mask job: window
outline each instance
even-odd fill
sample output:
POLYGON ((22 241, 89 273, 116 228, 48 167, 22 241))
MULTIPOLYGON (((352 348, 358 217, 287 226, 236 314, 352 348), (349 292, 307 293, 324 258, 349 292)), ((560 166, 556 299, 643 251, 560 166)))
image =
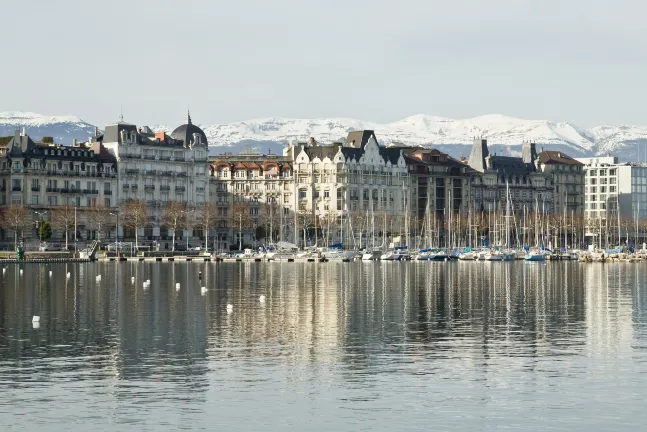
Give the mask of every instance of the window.
POLYGON ((104 206, 108 208, 112 207, 111 206, 111 199, 109 198, 104 198, 104 206))
POLYGON ((324 190, 324 198, 329 198, 330 196, 329 190, 324 190))
POLYGON ((37 195, 32 195, 31 205, 39 205, 39 196, 37 195))

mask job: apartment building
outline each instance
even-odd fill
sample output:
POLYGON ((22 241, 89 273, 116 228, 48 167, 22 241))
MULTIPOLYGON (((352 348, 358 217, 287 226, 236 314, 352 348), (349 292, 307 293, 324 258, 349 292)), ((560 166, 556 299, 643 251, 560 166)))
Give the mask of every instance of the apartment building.
POLYGON ((486 139, 478 138, 474 140, 468 164, 476 173, 472 178, 471 189, 471 205, 474 210, 490 212, 497 211, 505 211, 507 200, 510 199, 511 207, 515 212, 526 210, 531 211, 537 210, 546 213, 553 213, 557 209, 554 199, 554 184, 553 173, 549 171, 545 172, 541 170, 541 163, 536 151, 535 143, 524 142, 522 146, 522 157, 501 156, 489 153, 486 139))
POLYGON ((608 157, 578 158, 577 160, 582 163, 585 174, 585 215, 592 219, 613 219, 614 223, 618 218, 625 220, 639 221, 647 218, 647 165, 635 163, 619 163, 618 158, 609 156, 608 157))
MULTIPOLYGON (((24 132, 17 131, 13 137, 7 137, 0 141, 0 176, 1 180, 0 193, 0 206, 21 205, 31 211, 35 222, 40 215, 47 219, 52 216, 45 213, 60 207, 69 206, 78 210, 76 239, 82 241, 96 239, 96 227, 91 226, 87 217, 87 211, 90 207, 98 205, 104 206, 109 210, 116 210, 118 203, 114 193, 117 189, 117 161, 99 142, 93 139, 85 143, 73 142, 72 147, 51 143, 36 142, 24 132)), ((33 230, 24 230, 25 241, 36 237, 35 224, 33 230)), ((74 237, 74 231, 67 234, 74 237)))
MULTIPOLYGON (((104 134, 97 138, 116 159, 118 163, 118 192, 119 204, 123 205, 132 200, 146 202, 149 214, 149 224, 137 234, 145 242, 159 242, 162 248, 173 248, 170 243, 172 233, 162 222, 164 207, 169 201, 186 202, 190 211, 208 201, 208 165, 207 161, 208 145, 206 136, 200 128, 193 124, 189 114, 187 123, 178 127, 169 135, 164 132, 155 132, 145 126, 141 127, 122 121, 106 126, 104 134)), ((188 238, 190 244, 200 244, 201 231, 189 227, 176 234, 176 241, 184 241, 188 238)), ((126 228, 120 223, 120 237, 128 241, 134 239, 135 233, 133 229, 126 228)))
POLYGON ((258 242, 294 241, 293 233, 294 211, 292 164, 291 158, 272 154, 263 155, 252 153, 234 155, 228 153, 209 157, 209 179, 210 199, 216 210, 216 225, 210 237, 214 240, 214 250, 228 250, 239 245, 253 245, 258 242), (257 231, 260 226, 264 227, 263 233, 257 231))

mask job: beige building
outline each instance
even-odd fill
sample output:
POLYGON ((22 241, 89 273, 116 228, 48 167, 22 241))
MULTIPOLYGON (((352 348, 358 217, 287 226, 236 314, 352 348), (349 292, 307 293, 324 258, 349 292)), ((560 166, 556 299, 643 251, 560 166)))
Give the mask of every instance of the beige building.
MULTIPOLYGON (((189 115, 187 123, 177 128, 169 135, 163 132, 153 132, 149 127, 139 127, 122 121, 106 126, 104 134, 98 138, 106 148, 118 160, 118 197, 120 206, 131 200, 142 201, 146 203, 149 213, 149 225, 136 234, 144 244, 156 242, 164 249, 171 249, 172 231, 165 227, 162 220, 164 206, 170 201, 187 202, 189 212, 208 201, 208 189, 207 138, 203 131, 193 124, 189 115)), ((188 239, 190 245, 199 245, 201 234, 190 227, 176 234, 176 242, 183 244, 188 239)), ((125 228, 120 224, 120 237, 127 241, 134 241, 134 230, 125 228)))

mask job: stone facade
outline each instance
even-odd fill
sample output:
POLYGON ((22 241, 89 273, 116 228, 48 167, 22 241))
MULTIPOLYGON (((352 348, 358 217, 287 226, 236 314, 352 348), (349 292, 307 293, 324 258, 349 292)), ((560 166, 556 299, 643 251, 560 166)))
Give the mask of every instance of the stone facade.
MULTIPOLYGON (((117 189, 120 206, 132 200, 145 202, 149 213, 149 224, 138 233, 139 238, 145 242, 157 242, 162 249, 170 249, 172 234, 164 225, 162 220, 165 206, 170 201, 186 202, 189 212, 208 201, 208 186, 207 141, 203 131, 193 124, 189 115, 188 123, 179 127, 170 135, 163 132, 154 132, 147 127, 139 127, 122 121, 106 126, 104 134, 98 138, 104 146, 118 161, 118 185, 117 189)), ((175 241, 184 243, 188 239, 188 243, 196 246, 200 244, 200 235, 195 234, 190 226, 176 234, 175 241)), ((134 241, 134 230, 125 228, 120 224, 120 237, 127 241, 134 241)))
MULTIPOLYGON (((114 211, 118 208, 117 187, 117 161, 94 136, 86 143, 74 142, 71 147, 50 143, 35 142, 24 132, 17 131, 13 137, 6 137, 0 147, 0 175, 1 179, 0 206, 5 208, 10 205, 25 206, 34 221, 33 229, 23 229, 23 237, 26 242, 37 238, 36 223, 39 214, 45 219, 50 219, 53 210, 67 206, 77 208, 76 237, 72 228, 68 233, 69 238, 83 242, 97 238, 97 231, 88 219, 88 210, 94 206, 104 207, 108 211, 114 211)), ((54 241, 64 241, 60 233, 55 233, 54 241)))

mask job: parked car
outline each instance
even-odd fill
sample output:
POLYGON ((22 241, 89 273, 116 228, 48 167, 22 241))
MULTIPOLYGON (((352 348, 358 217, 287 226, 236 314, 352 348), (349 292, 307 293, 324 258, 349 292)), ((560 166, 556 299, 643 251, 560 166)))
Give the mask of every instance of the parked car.
POLYGON ((61 251, 62 249, 61 245, 56 244, 44 243, 40 245, 39 250, 40 251, 61 251))
POLYGON ((176 244, 174 250, 177 252, 186 252, 187 250, 187 246, 184 244, 176 244))

